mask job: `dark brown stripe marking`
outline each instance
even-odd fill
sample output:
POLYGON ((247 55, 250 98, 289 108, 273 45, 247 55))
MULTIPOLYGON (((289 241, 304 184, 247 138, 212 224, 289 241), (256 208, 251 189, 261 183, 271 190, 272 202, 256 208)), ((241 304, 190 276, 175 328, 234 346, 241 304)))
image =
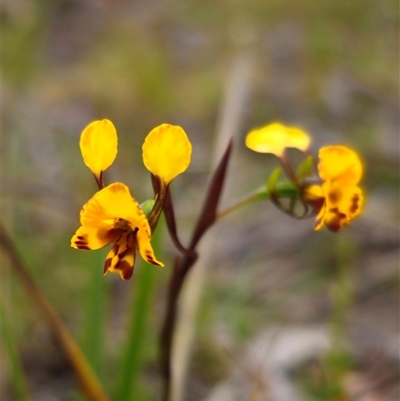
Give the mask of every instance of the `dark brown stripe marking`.
POLYGON ((104 265, 103 274, 106 274, 107 273, 109 268, 110 268, 112 262, 112 258, 107 258, 104 265))
POLYGON ((122 273, 122 277, 124 280, 128 280, 132 277, 133 271, 133 266, 132 266, 127 262, 123 260, 121 260, 116 264, 115 269, 117 269, 121 271, 122 273))

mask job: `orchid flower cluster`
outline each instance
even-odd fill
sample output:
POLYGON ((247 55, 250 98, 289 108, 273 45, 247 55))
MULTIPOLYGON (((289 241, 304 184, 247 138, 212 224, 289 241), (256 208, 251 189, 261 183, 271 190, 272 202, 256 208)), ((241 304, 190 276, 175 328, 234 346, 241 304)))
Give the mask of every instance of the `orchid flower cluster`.
MULTIPOLYGON (((311 207, 311 215, 316 215, 314 226, 315 230, 320 230, 324 225, 331 231, 335 232, 350 224, 352 220, 360 214, 364 198, 362 190, 358 185, 363 175, 363 166, 357 153, 346 146, 337 145, 327 146, 320 149, 318 156, 318 166, 313 166, 313 158, 309 154, 308 149, 311 141, 310 137, 305 131, 298 128, 285 126, 279 123, 274 123, 252 131, 246 136, 246 146, 255 152, 272 154, 277 157, 287 177, 297 192, 298 197, 304 206, 304 212, 301 217, 305 217, 311 207), (305 157, 304 161, 299 167, 296 174, 289 162, 286 151, 289 147, 299 150, 305 157), (318 172, 312 177, 313 170, 318 172)), ((271 174, 268 185, 270 199, 280 208, 283 209, 275 188, 281 169, 277 169, 275 173, 271 174)))
MULTIPOLYGON (((103 173, 116 159, 118 140, 116 130, 112 122, 105 119, 91 123, 81 132, 80 147, 84 162, 93 174, 99 189, 83 207, 80 213, 81 225, 72 238, 71 244, 75 249, 94 250, 113 244, 104 264, 104 274, 111 272, 118 273, 124 281, 130 279, 133 272, 137 251, 146 262, 158 266, 164 266, 162 262, 158 261, 151 245, 151 238, 169 195, 169 185, 173 179, 186 170, 190 163, 192 147, 187 135, 181 127, 167 124, 163 124, 153 129, 146 138, 142 146, 144 166, 150 171, 155 192, 154 197, 140 205, 131 194, 129 188, 119 181, 104 187, 103 180, 103 173)), ((357 152, 342 145, 325 146, 319 150, 317 167, 313 165, 313 160, 309 153, 310 136, 301 128, 285 126, 279 123, 273 123, 252 131, 246 137, 246 146, 255 152, 272 154, 278 158, 281 166, 276 172, 272 173, 263 192, 278 208, 294 216, 293 210, 284 206, 281 200, 286 196, 301 202, 305 211, 300 217, 311 215, 316 216, 314 227, 318 231, 324 226, 335 233, 348 224, 361 213, 364 198, 362 189, 358 186, 363 173, 363 167, 357 152), (295 148, 305 156, 302 165, 295 173, 287 157, 287 148, 295 148), (277 184, 279 175, 283 169, 291 191, 285 191, 277 184)))

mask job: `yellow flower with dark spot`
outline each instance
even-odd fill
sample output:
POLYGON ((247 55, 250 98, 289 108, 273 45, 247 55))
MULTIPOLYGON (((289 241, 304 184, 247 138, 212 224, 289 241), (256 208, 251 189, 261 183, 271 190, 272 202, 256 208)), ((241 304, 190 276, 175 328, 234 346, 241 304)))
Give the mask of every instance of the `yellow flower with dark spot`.
POLYGON ((190 162, 192 147, 190 142, 184 130, 179 126, 175 126, 168 124, 162 124, 151 131, 146 138, 142 148, 143 152, 143 161, 145 166, 153 175, 158 177, 166 186, 177 176, 186 170, 190 162))
POLYGON ((131 195, 127 186, 122 183, 113 183, 96 193, 84 206, 80 213, 81 226, 71 240, 71 246, 77 249, 92 250, 102 248, 113 242, 113 247, 107 255, 104 270, 104 275, 109 271, 119 273, 124 280, 128 280, 132 276, 137 250, 145 261, 154 265, 165 266, 160 262, 156 260, 150 241, 151 235, 149 224, 144 213, 137 202, 131 195))
POLYGON ((303 195, 304 199, 316 208, 318 214, 315 223, 314 227, 317 231, 326 225, 328 229, 335 232, 340 230, 344 226, 349 225, 352 220, 360 214, 364 198, 362 190, 358 185, 362 177, 363 171, 363 167, 360 159, 357 153, 347 147, 346 146, 328 146, 320 149, 319 156, 318 172, 322 181, 322 185, 312 185, 304 188, 303 195))
POLYGON ((111 166, 115 159, 117 154, 117 142, 118 142, 116 130, 112 122, 104 118, 103 120, 95 121, 89 124, 83 131, 80 138, 80 147, 84 162, 94 175, 98 183, 101 182, 101 175, 107 168, 111 166))
POLYGON ((307 150, 310 143, 310 137, 302 130, 296 127, 291 127, 285 126, 279 123, 273 123, 261 128, 253 130, 246 136, 246 140, 245 142, 247 147, 256 152, 263 153, 271 153, 278 157, 282 156, 286 148, 295 148, 303 151, 307 150))

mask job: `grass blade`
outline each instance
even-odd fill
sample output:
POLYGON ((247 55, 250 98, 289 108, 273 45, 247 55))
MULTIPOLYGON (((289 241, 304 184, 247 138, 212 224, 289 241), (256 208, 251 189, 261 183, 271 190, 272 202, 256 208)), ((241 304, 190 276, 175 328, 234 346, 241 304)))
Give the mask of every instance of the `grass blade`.
POLYGON ((101 371, 101 360, 103 345, 103 338, 105 326, 106 314, 105 314, 107 294, 106 281, 102 273, 102 265, 104 264, 105 256, 105 252, 98 251, 93 253, 93 261, 91 283, 91 288, 89 293, 88 302, 87 322, 84 342, 86 354, 88 360, 92 366, 93 370, 99 375, 101 371))
POLYGON ((10 367, 10 374, 12 393, 14 397, 15 401, 29 401, 30 397, 29 396, 24 372, 18 351, 9 321, 1 304, 0 307, 0 312, 1 316, 0 323, 0 331, 1 339, 4 344, 10 367))
POLYGON ((108 397, 104 391, 103 387, 91 367, 82 351, 79 347, 67 328, 64 324, 57 312, 48 301, 38 287, 23 263, 11 239, 6 233, 4 227, 0 226, 0 239, 1 247, 9 257, 10 261, 10 266, 18 278, 21 284, 32 301, 32 303, 40 313, 58 340, 61 347, 70 361, 82 385, 82 390, 90 401, 109 401, 108 397))
MULTIPOLYGON (((141 369, 143 362, 143 345, 147 338, 146 334, 148 326, 148 319, 154 293, 154 287, 157 271, 157 267, 148 265, 140 265, 135 276, 136 284, 136 295, 132 310, 130 325, 128 332, 127 341, 124 351, 121 369, 121 379, 118 390, 116 400, 133 400, 134 392, 138 387, 138 381, 141 373, 141 369)), ((158 229, 152 237, 152 244, 155 254, 160 254, 162 230, 163 224, 159 224, 158 229)))

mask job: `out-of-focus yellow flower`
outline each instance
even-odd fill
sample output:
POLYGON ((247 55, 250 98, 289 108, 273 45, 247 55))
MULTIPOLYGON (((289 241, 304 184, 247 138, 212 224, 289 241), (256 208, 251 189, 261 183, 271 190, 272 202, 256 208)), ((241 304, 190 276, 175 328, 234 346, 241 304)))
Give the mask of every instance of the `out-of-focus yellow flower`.
POLYGON ((143 152, 143 161, 145 166, 153 175, 158 177, 166 186, 177 176, 186 170, 190 162, 192 147, 190 142, 184 130, 179 126, 175 126, 167 124, 162 124, 151 131, 146 138, 142 148, 143 152))
POLYGON ((113 183, 96 193, 83 207, 80 213, 81 226, 71 240, 71 246, 77 249, 93 250, 101 248, 111 243, 114 245, 107 255, 104 270, 105 275, 108 271, 119 273, 124 280, 128 280, 132 276, 137 249, 144 260, 154 265, 163 266, 161 262, 156 260, 150 241, 151 235, 149 224, 144 213, 137 202, 131 195, 127 186, 122 183, 113 183))
POLYGON ((98 183, 101 182, 101 175, 107 168, 111 166, 115 159, 117 154, 117 142, 118 142, 116 130, 112 122, 106 119, 91 122, 82 132, 80 140, 80 147, 84 162, 94 175, 98 183))
POLYGON ((322 181, 322 185, 312 185, 305 188, 303 194, 304 199, 316 208, 318 214, 315 221, 314 228, 319 231, 325 224, 328 229, 334 232, 338 231, 344 226, 349 225, 352 220, 360 214, 364 198, 362 191, 358 184, 361 179, 363 172, 363 167, 360 158, 356 152, 344 146, 328 146, 320 149, 319 156, 318 172, 322 181))
POLYGON ((269 153, 273 154, 279 158, 283 155, 284 150, 287 148, 295 148, 303 151, 307 150, 310 143, 310 137, 302 130, 296 127, 288 127, 278 123, 273 123, 250 132, 246 137, 245 143, 247 147, 256 152, 263 153, 269 153))

